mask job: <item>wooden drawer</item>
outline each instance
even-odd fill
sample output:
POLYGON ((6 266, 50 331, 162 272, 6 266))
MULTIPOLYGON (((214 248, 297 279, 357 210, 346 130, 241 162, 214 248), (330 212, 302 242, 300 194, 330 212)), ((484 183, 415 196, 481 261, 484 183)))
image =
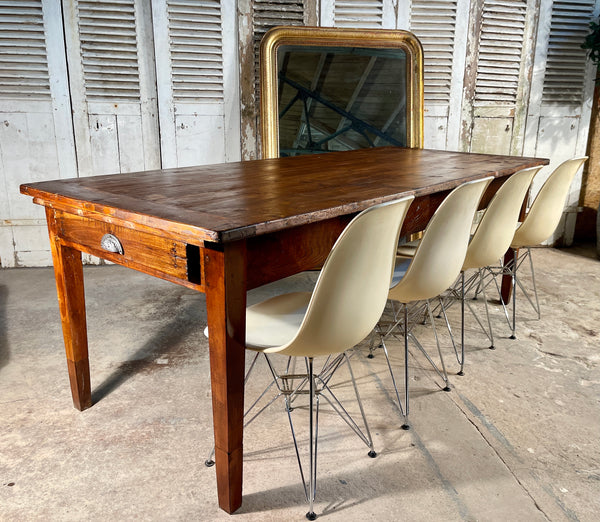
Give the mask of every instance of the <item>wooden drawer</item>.
POLYGON ((199 247, 175 240, 72 214, 57 212, 56 217, 58 231, 61 241, 82 251, 119 264, 200 290, 202 290, 200 278, 202 258, 199 247), (122 253, 108 251, 101 246, 102 238, 108 233, 116 238, 122 249, 122 253))

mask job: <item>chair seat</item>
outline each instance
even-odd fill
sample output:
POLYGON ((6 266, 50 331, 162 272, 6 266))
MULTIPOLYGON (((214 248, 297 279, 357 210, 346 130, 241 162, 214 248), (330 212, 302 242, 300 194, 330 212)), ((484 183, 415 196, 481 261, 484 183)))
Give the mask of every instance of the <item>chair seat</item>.
POLYGON ((247 308, 246 319, 246 347, 253 350, 262 351, 269 348, 283 346, 290 342, 296 334, 304 318, 312 294, 308 292, 295 292, 276 296, 247 308))

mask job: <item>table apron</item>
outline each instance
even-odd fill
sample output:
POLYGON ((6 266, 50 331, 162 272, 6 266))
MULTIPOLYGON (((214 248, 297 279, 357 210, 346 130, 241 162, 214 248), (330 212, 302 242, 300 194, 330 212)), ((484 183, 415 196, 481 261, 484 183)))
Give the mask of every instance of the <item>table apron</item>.
POLYGON ((60 211, 47 209, 53 213, 56 225, 56 241, 80 251, 175 283, 201 292, 205 291, 203 277, 203 248, 170 238, 120 226, 110 223, 60 211), (106 234, 110 234, 116 238, 122 247, 123 254, 105 250, 101 245, 101 240, 106 234))

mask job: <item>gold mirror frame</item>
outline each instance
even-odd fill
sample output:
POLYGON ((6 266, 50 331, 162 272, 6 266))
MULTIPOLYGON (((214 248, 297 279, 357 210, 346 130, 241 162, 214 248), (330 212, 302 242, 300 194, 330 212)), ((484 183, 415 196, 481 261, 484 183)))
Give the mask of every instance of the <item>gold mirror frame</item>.
POLYGON ((264 159, 279 157, 278 74, 277 51, 282 46, 329 47, 356 47, 380 49, 402 49, 406 55, 407 101, 407 146, 413 148, 423 148, 423 51, 419 40, 411 32, 400 30, 368 30, 320 27, 288 26, 290 27, 276 27, 267 32, 261 41, 260 50, 260 102, 262 153, 264 159))

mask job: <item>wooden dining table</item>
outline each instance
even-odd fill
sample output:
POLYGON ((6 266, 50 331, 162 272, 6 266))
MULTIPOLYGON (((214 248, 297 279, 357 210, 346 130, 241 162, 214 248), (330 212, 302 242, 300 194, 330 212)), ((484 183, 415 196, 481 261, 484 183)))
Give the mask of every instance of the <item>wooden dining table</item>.
POLYGON ((231 514, 242 504, 242 462, 246 291, 261 285, 321 265, 341 231, 355 214, 374 204, 410 195, 416 196, 403 226, 403 234, 422 230, 447 193, 463 182, 490 176, 495 178, 484 195, 482 206, 509 175, 521 169, 549 163, 543 159, 390 147, 293 157, 39 182, 21 185, 21 192, 45 207, 53 259, 71 391, 75 407, 81 411, 92 406, 82 260, 82 252, 206 293, 218 501, 221 508, 231 514))

